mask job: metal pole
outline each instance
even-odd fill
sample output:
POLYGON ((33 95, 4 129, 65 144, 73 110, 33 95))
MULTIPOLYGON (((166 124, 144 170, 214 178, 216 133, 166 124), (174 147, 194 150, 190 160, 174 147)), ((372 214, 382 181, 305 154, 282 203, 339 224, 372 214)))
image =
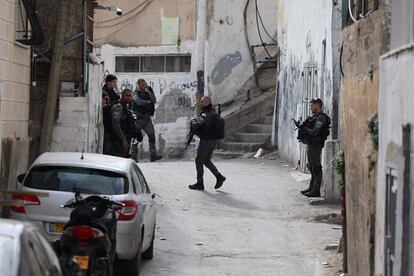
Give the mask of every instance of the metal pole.
POLYGON ((87 27, 87 19, 88 21, 87 14, 87 10, 88 12, 87 5, 87 1, 89 0, 83 0, 83 60, 83 74, 82 78, 83 84, 83 96, 85 96, 88 91, 88 74, 89 76, 88 67, 88 50, 87 39, 88 41, 87 32, 88 32, 87 27))
POLYGON ((204 71, 205 63, 205 55, 206 23, 207 9, 206 5, 208 0, 197 0, 197 33, 196 37, 197 41, 196 40, 197 49, 196 47, 197 55, 197 83, 196 106, 196 111, 197 115, 201 110, 200 103, 201 98, 204 96, 205 80, 204 81, 205 69, 204 71))
POLYGON ((56 110, 56 105, 59 91, 60 77, 63 55, 65 32, 68 16, 68 5, 67 0, 59 0, 59 10, 57 16, 57 21, 55 34, 53 54, 52 58, 48 84, 48 91, 43 120, 43 124, 40 145, 40 153, 42 153, 50 150, 52 139, 54 122, 56 110))

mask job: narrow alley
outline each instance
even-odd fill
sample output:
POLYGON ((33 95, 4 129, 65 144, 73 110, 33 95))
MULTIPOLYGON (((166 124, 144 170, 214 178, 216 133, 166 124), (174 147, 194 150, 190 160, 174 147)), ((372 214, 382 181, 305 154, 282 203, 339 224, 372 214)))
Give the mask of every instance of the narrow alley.
POLYGON ((194 181, 193 162, 172 162, 153 164, 144 163, 139 165, 153 191, 162 197, 157 199, 158 223, 155 244, 154 259, 143 263, 142 275, 288 275, 294 276, 307 275, 337 275, 324 266, 336 252, 323 250, 328 244, 338 244, 341 234, 340 226, 313 222, 312 218, 319 214, 339 213, 338 207, 318 206, 310 206, 307 200, 300 196, 298 192, 305 184, 294 180, 305 176, 295 170, 285 166, 278 161, 260 160, 240 160, 216 162, 217 166, 222 169, 228 180, 221 190, 214 191, 214 178, 208 174, 205 181, 207 189, 202 192, 189 190, 187 186, 194 181))

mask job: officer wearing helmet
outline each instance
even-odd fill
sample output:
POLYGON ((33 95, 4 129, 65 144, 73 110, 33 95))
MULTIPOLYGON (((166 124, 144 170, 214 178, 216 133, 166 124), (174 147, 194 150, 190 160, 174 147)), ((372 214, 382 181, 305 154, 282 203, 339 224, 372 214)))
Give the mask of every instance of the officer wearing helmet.
POLYGON ((312 116, 308 118, 302 123, 299 121, 294 121, 299 130, 298 140, 307 145, 308 167, 311 173, 311 180, 308 189, 301 191, 301 193, 308 197, 320 197, 320 190, 322 182, 322 175, 321 154, 326 140, 330 133, 330 127, 331 121, 329 116, 322 111, 323 103, 320 98, 315 98, 310 101, 310 108, 313 114, 312 116))

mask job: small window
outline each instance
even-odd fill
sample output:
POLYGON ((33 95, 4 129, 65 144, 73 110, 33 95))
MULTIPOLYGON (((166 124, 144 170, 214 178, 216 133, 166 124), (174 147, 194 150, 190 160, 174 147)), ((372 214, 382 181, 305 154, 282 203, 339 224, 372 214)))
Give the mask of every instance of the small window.
POLYGON ((392 276, 394 268, 396 255, 395 254, 396 232, 396 228, 397 218, 396 214, 397 210, 397 187, 398 187, 396 174, 395 170, 390 169, 386 175, 386 187, 385 210, 385 221, 384 242, 385 246, 384 251, 385 256, 384 269, 384 276, 392 276))
POLYGON ((127 57, 121 56, 123 57, 120 56, 116 57, 116 72, 127 72, 125 73, 132 72, 140 72, 140 58, 138 57, 130 57, 132 56, 127 57))
POLYGON ((40 45, 43 41, 44 37, 38 17, 35 8, 35 1, 25 0, 16 0, 15 17, 15 40, 20 43, 28 45, 40 45))
POLYGON ((165 56, 144 56, 146 57, 141 57, 142 67, 142 71, 140 72, 165 72, 165 56))
POLYGON ((24 40, 28 39, 30 35, 31 29, 31 25, 30 25, 26 10, 22 2, 22 0, 18 0, 16 3, 16 20, 15 24, 16 32, 16 39, 17 41, 24 40))
POLYGON ((166 59, 166 72, 190 72, 191 70, 191 56, 167 56, 166 59))
POLYGON ((342 17, 343 28, 345 28, 350 25, 354 23, 352 17, 357 20, 363 19, 364 18, 368 16, 374 11, 378 9, 379 4, 379 0, 346 0, 342 2, 342 9, 346 11, 342 13, 343 19, 342 17))
POLYGON ((163 73, 186 72, 191 72, 191 55, 187 54, 183 55, 156 55, 134 56, 116 56, 115 61, 116 72, 121 73, 163 73))

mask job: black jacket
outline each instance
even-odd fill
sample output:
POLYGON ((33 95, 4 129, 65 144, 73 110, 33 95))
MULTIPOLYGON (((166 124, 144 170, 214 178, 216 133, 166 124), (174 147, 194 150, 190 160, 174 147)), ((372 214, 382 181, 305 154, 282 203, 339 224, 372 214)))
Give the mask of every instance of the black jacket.
POLYGON ((128 140, 130 135, 129 134, 127 128, 127 124, 128 116, 127 112, 128 108, 126 103, 125 103, 121 101, 118 102, 112 106, 112 126, 113 130, 117 137, 120 141, 128 140))
POLYGON ((115 89, 109 89, 107 85, 106 84, 102 87, 102 91, 107 93, 109 96, 110 100, 110 104, 112 105, 116 103, 120 100, 120 96, 113 90, 115 89))
POLYGON ((303 128, 304 132, 309 136, 310 144, 311 145, 325 146, 324 145, 325 141, 329 135, 330 123, 330 119, 328 115, 322 112, 315 114, 310 118, 309 122, 306 127, 305 125, 303 128))
POLYGON ((133 94, 133 109, 136 115, 140 118, 151 117, 153 116, 155 112, 155 108, 156 98, 154 93, 152 89, 148 87, 148 91, 145 91, 135 90, 133 94))
POLYGON ((218 115, 215 109, 214 109, 211 104, 209 107, 203 108, 199 116, 191 121, 190 127, 192 132, 192 133, 200 137, 200 139, 207 140, 215 140, 215 133, 213 129, 214 125, 214 120, 218 115))

